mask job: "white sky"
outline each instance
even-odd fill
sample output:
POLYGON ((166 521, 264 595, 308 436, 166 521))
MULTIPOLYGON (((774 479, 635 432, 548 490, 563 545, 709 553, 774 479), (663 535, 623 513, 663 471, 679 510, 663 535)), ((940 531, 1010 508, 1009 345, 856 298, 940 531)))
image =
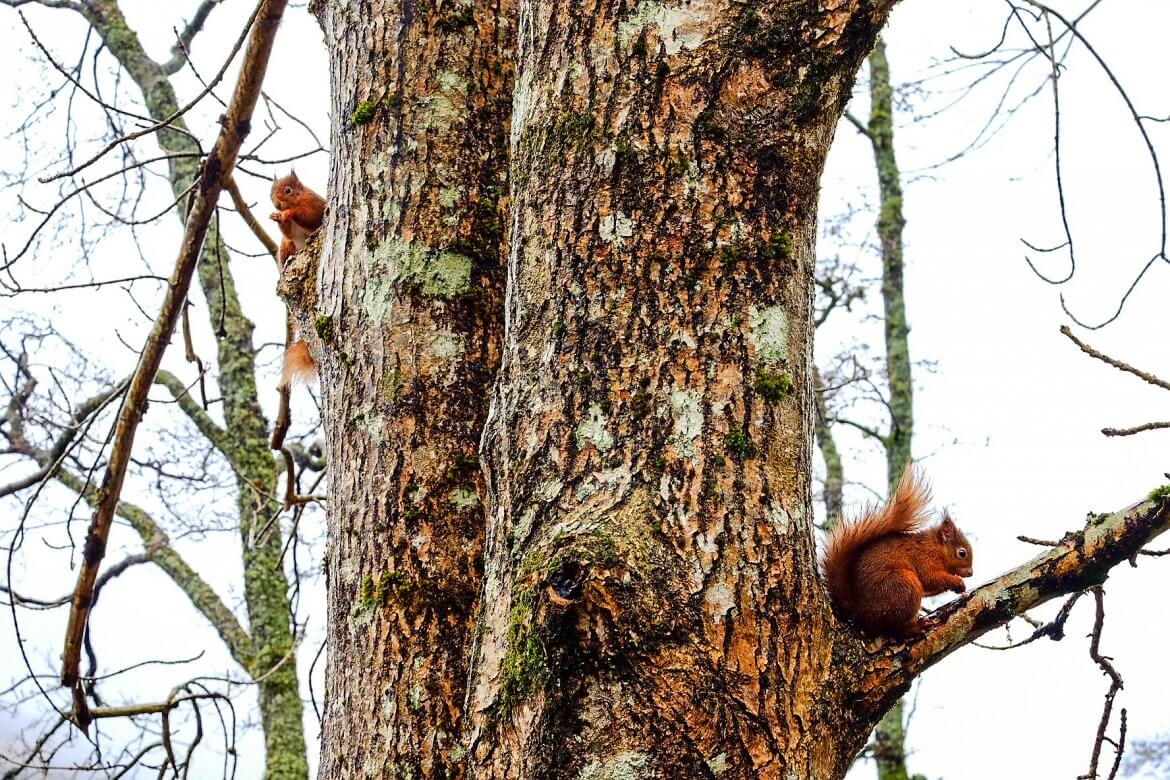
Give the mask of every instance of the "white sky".
MULTIPOLYGON (((940 169, 922 170, 961 149, 982 123, 998 94, 993 86, 933 120, 899 127, 898 150, 906 179, 907 292, 913 357, 936 364, 933 372, 918 370, 916 457, 923 458, 938 501, 949 506, 976 545, 976 582, 986 581, 1037 552, 1014 539, 1019 533, 1049 539, 1081 526, 1085 512, 1115 510, 1143 498, 1170 468, 1170 430, 1107 440, 1099 430, 1170 418, 1167 394, 1085 357, 1056 331, 1065 322, 1056 292, 1028 271, 1019 237, 1046 246, 1062 241, 1052 179, 1051 102, 1045 91, 986 147, 940 169)), ((1092 600, 1082 599, 1060 644, 1045 639, 1011 653, 965 648, 925 675, 910 730, 911 768, 932 778, 1070 778, 1084 772, 1106 684, 1086 653, 1092 600)), ((1073 53, 1061 82, 1067 198, 1078 249, 1078 275, 1063 289, 1073 311, 1089 322, 1106 317, 1158 241, 1157 205, 1140 141, 1101 74, 1083 53, 1073 53)), ((206 647, 209 653, 194 665, 140 671, 105 693, 154 700, 191 674, 233 672, 214 636, 161 574, 141 566, 108 588, 93 629, 108 670, 148 658, 180 658, 206 647)), ((1170 681, 1162 671, 1170 633, 1162 613, 1168 560, 1144 559, 1136 569, 1121 566, 1108 583, 1108 616, 1102 645, 1126 680, 1117 705, 1128 709, 1131 738, 1170 731, 1170 681)), ((1170 8, 1159 0, 1104 1, 1081 27, 1145 113, 1166 116, 1164 39, 1170 8)), ((967 51, 986 49, 997 40, 1006 5, 908 0, 896 10, 887 37, 895 82, 917 78, 952 45, 967 51)), ((320 31, 301 7, 286 16, 265 89, 328 140, 327 66, 320 31)), ((63 298, 26 297, 15 304, 52 320, 116 375, 129 370, 134 356, 112 336, 115 329, 131 344, 140 344, 144 320, 118 321, 130 303, 123 292, 112 290, 63 298)), ((1152 269, 1119 321, 1099 333, 1077 333, 1105 352, 1169 377, 1167 266, 1152 269)), ((869 147, 843 123, 824 180, 823 216, 876 200, 869 147)), ((9 132, 26 110, 30 89, 46 82, 15 12, 4 10, 0 68, 15 77, 0 84, 1 127, 9 132)), ((239 257, 231 262, 247 310, 257 323, 257 343, 279 341, 283 332, 270 261, 239 257)), ((239 599, 238 545, 232 532, 184 538, 178 546, 233 605, 239 599)), ((67 555, 37 542, 28 544, 13 573, 20 587, 39 596, 56 595, 73 586, 67 555)), ((128 15, 158 58, 165 59, 174 27, 195 4, 123 0, 128 15)), ((217 10, 194 50, 201 74, 213 74, 251 4, 236 0, 217 10)), ((883 459, 873 446, 841 429, 851 503, 884 484, 883 459)), ((881 345, 879 322, 836 314, 817 342, 821 362, 849 344, 881 345)), ((60 58, 76 57, 85 28, 69 14, 28 8, 29 19, 60 58)), ((64 610, 25 618, 21 625, 45 671, 55 668, 64 610)), ((41 252, 25 283, 58 277, 77 262, 76 238, 63 219, 54 245, 41 252)), ((178 222, 173 217, 139 235, 154 269, 169 269, 177 246, 178 222)), ((102 242, 94 254, 98 277, 144 267, 126 236, 102 242)), ((305 671, 318 644, 324 603, 318 587, 303 596, 310 623, 299 661, 305 671)), ((49 153, 60 145, 61 123, 48 119, 33 171, 60 170, 49 153)), ((11 619, 0 618, 0 648, 6 673, 17 674, 11 619)), ((303 179, 323 189, 328 161, 321 154, 296 164, 303 179)), ((306 137, 291 130, 264 150, 273 158, 305 149, 306 137)), ((257 741, 241 743, 241 777, 258 777, 257 741)), ((241 177, 248 198, 266 215, 266 183, 241 177)), ((193 319, 204 357, 213 356, 213 338, 198 309, 193 319)), ((0 747, 28 715, 0 712, 0 747)), ((27 224, 5 224, 1 238, 10 251, 27 236, 27 224)), ((231 244, 255 252, 254 239, 224 218, 231 244)), ((129 497, 165 515, 166 510, 141 482, 129 497)), ((0 188, 0 219, 11 222, 17 190, 0 188)), ((209 105, 193 121, 208 140, 217 111, 209 105)), ((1060 253, 1037 259, 1053 275, 1065 269, 1060 253)), ((1021 91, 1039 83, 1041 62, 1021 75, 1021 91)), ((19 147, 5 143, 2 168, 19 165, 19 147)), ((150 196, 160 209, 167 201, 161 181, 150 183, 150 196)), ((103 132, 92 117, 78 132, 83 140, 103 132)), ((17 506, 6 503, 0 527, 12 528, 17 506)), ((876 257, 860 252, 856 260, 876 276, 876 257)), ((148 309, 155 289, 144 285, 134 291, 148 309)), ((189 378, 178 349, 167 365, 189 378)), ((50 199, 41 187, 24 190, 41 206, 50 199)), ((862 238, 873 220, 862 214, 853 231, 862 238)), ((1167 125, 1149 125, 1156 141, 1166 142, 1167 125)), ((309 397, 301 390, 297 412, 310 417, 309 397)), ((187 75, 179 82, 190 96, 199 86, 187 75)), ((1086 1, 1056 5, 1075 15, 1086 1)), ((875 313, 876 291, 858 313, 875 313)), ((873 768, 862 765, 850 777, 871 777, 873 768)), ((45 538, 60 544, 64 534, 56 527, 45 538)), ((851 109, 865 114, 864 95, 851 109)), ((157 424, 141 436, 161 435, 157 424)))

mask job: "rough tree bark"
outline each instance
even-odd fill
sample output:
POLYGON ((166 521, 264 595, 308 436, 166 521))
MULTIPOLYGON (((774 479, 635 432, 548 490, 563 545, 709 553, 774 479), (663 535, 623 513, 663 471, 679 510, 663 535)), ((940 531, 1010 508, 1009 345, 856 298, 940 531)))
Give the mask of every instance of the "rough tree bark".
POLYGON ((818 581, 810 502, 811 298, 818 177, 857 66, 871 45, 890 5, 792 3, 780 6, 705 1, 687 5, 530 2, 522 6, 512 140, 514 213, 503 366, 485 442, 490 502, 482 637, 472 670, 473 765, 479 777, 826 777, 841 773, 865 737, 828 726, 842 720, 840 690, 834 697, 833 622, 818 581))
POLYGON ((472 619, 481 579, 484 524, 483 485, 477 452, 496 368, 503 325, 503 235, 508 185, 506 132, 512 87, 514 10, 509 0, 462 2, 364 2, 318 4, 331 55, 334 124, 329 214, 321 245, 289 262, 281 284, 319 363, 330 450, 329 552, 327 560, 330 620, 321 777, 458 777, 464 765, 462 706, 472 619))
POLYGON ((1170 501, 1152 501, 1092 521, 1081 533, 945 609, 939 627, 913 643, 866 642, 835 617, 819 580, 810 502, 812 273, 818 179, 842 106, 893 1, 616 3, 521 0, 511 127, 499 102, 508 92, 506 8, 492 3, 366 2, 317 4, 331 50, 335 152, 329 217, 321 244, 289 264, 282 283, 319 360, 330 440, 330 654, 321 777, 636 778, 841 778, 881 716, 924 668, 1023 610, 1092 583, 1170 523, 1170 501), (483 395, 496 363, 497 247, 507 243, 505 322, 491 410, 484 419, 483 395), (490 203, 505 155, 509 158, 511 204, 490 203), (483 492, 469 458, 482 421, 483 492), (481 602, 471 597, 481 580, 474 562, 487 509, 481 602), (507 241, 486 228, 485 214, 509 214, 507 241))

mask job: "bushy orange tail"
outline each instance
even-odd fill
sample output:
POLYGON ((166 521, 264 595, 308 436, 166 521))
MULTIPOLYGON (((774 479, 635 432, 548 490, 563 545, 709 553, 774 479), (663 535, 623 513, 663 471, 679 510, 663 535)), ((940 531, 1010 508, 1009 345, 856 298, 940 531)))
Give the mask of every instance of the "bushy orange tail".
POLYGON ((928 520, 927 507, 930 501, 930 488, 924 477, 908 464, 894 494, 883 507, 870 507, 857 521, 840 520, 828 536, 823 562, 824 573, 830 594, 836 604, 847 613, 854 613, 853 572, 858 557, 863 550, 878 539, 893 534, 913 533, 922 529, 928 520))
POLYGON ((299 380, 307 383, 317 380, 317 366, 304 340, 298 339, 288 346, 285 353, 282 372, 281 387, 290 386, 294 381, 299 380))

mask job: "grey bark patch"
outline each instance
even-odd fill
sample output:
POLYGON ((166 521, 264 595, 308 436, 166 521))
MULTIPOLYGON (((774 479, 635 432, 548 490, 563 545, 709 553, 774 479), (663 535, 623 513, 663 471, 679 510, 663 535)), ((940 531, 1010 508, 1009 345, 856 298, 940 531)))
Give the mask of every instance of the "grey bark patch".
POLYGON ((597 759, 584 766, 577 780, 641 780, 655 776, 652 757, 645 753, 632 751, 623 751, 607 759, 597 759))
POLYGON ((782 305, 775 305, 762 310, 752 307, 748 311, 748 336, 762 362, 769 364, 783 363, 788 357, 788 316, 782 305))
POLYGON ((598 403, 592 403, 588 410, 588 418, 580 423, 577 430, 578 444, 583 447, 587 444, 593 444, 602 454, 612 448, 614 442, 613 437, 607 430, 608 421, 598 403))

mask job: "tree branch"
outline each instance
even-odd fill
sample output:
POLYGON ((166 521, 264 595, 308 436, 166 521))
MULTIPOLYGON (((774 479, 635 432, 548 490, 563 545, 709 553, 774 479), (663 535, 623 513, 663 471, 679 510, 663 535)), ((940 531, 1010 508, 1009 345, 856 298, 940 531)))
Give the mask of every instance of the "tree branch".
POLYGON ((58 8, 67 9, 82 13, 84 9, 81 4, 75 0, 0 0, 5 5, 12 7, 18 7, 29 4, 33 4, 51 8, 58 8))
MULTIPOLYGON (((10 495, 40 482, 46 478, 54 466, 60 462, 81 429, 91 416, 99 412, 126 389, 127 381, 122 381, 106 390, 78 404, 69 422, 54 441, 50 449, 44 452, 40 469, 5 485, 0 485, 0 497, 10 495)), ((14 395, 8 410, 8 419, 13 423, 10 438, 15 448, 22 452, 30 452, 30 445, 24 438, 19 424, 23 405, 28 396, 23 389, 14 395)), ((27 392, 31 393, 33 382, 27 385, 27 392)))
POLYGON ((233 460, 233 446, 227 434, 189 393, 187 388, 171 371, 159 370, 155 378, 155 383, 166 387, 182 411, 192 422, 203 436, 235 467, 233 460))
POLYGON ((279 271, 278 248, 276 243, 258 221, 243 197, 233 176, 228 176, 225 183, 225 188, 228 192, 235 208, 238 213, 267 251, 277 263, 279 271))
POLYGON ((1088 355, 1122 371, 1130 373, 1140 378, 1146 382, 1166 390, 1170 390, 1170 382, 1136 368, 1124 362, 1111 357, 1097 350, 1083 342, 1073 334, 1068 326, 1061 326, 1060 332, 1064 335, 1088 355))
POLYGON ((1101 432, 1106 436, 1114 437, 1121 436, 1127 436, 1149 431, 1163 429, 1170 429, 1170 421, 1157 421, 1146 423, 1132 427, 1119 429, 1110 427, 1103 428, 1101 432))
POLYGON ((90 525, 66 631, 61 674, 62 684, 77 687, 82 642, 95 583, 130 458, 135 431, 144 413, 147 395, 186 299, 188 288, 225 178, 232 170, 242 142, 250 130, 251 119, 274 40, 287 0, 265 0, 253 25, 245 57, 231 102, 215 144, 203 166, 198 188, 188 213, 184 239, 167 292, 132 379, 116 425, 108 463, 94 517, 90 525))
MULTIPOLYGON (((234 614, 211 588, 172 546, 167 535, 147 511, 127 501, 118 501, 116 514, 130 524, 142 541, 147 559, 159 567, 187 597, 191 603, 213 627, 224 642, 232 656, 245 670, 251 671, 252 655, 252 639, 236 618, 234 614)), ((92 508, 97 506, 100 493, 96 487, 71 471, 61 467, 53 475, 59 482, 82 497, 92 508)))
POLYGON ((865 435, 876 440, 884 446, 887 442, 887 437, 876 430, 868 426, 846 418, 839 417, 835 417, 827 422, 842 424, 856 429, 865 435))
POLYGON ((872 140, 872 136, 869 129, 866 124, 862 123, 859 118, 847 111, 843 113, 843 117, 853 125, 857 131, 868 139, 872 140))
POLYGON ((1083 530, 1066 535, 1056 546, 1032 560, 942 607, 931 616, 931 622, 937 624, 923 636, 906 645, 896 644, 885 651, 870 672, 871 679, 861 688, 878 694, 873 701, 880 712, 905 691, 915 677, 953 652, 1028 610, 1055 598, 1097 586, 1105 581, 1113 567, 1126 560, 1133 562, 1143 546, 1170 527, 1170 498, 1156 496, 1113 514, 1090 515, 1083 530))
POLYGON ((222 0, 203 0, 195 14, 185 28, 179 35, 176 43, 171 50, 171 59, 161 66, 164 74, 169 76, 179 71, 187 62, 189 49, 195 37, 202 29, 210 13, 222 0))

